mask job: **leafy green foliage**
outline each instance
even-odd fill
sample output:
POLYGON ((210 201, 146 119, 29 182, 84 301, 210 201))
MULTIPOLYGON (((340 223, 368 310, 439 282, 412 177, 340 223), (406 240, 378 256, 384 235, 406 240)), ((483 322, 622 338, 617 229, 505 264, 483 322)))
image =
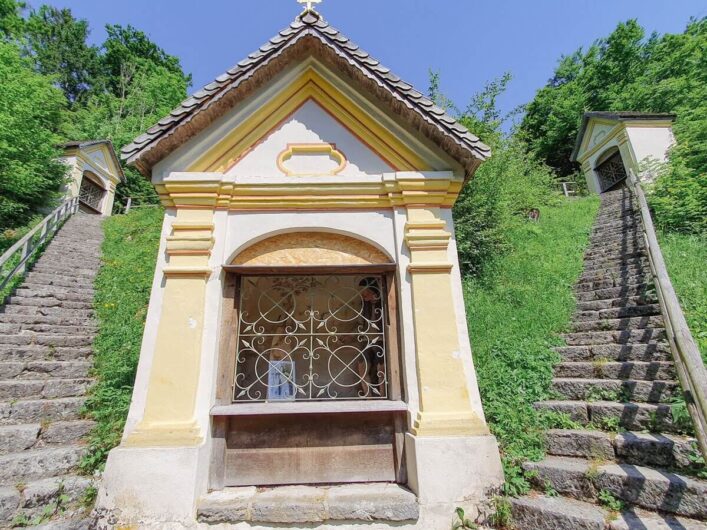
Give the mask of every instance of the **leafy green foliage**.
POLYGON ((96 292, 95 303, 100 328, 94 346, 96 356, 95 369, 98 382, 92 391, 87 404, 87 414, 99 424, 89 436, 89 452, 80 465, 85 471, 91 472, 102 467, 109 450, 118 445, 130 403, 158 249, 163 211, 158 207, 133 209, 130 214, 111 217, 104 222, 103 265, 95 281, 96 292))
POLYGON ((0 232, 26 224, 41 208, 50 205, 58 196, 58 192, 65 179, 66 167, 55 159, 59 153, 56 147, 64 102, 61 92, 52 85, 51 79, 34 72, 31 63, 22 56, 18 47, 11 43, 0 42, 0 143, 0 232))
POLYGON ((506 476, 505 494, 516 495, 526 493, 530 486, 519 466, 524 459, 541 459, 544 453, 544 429, 561 419, 540 413, 533 408, 534 402, 548 398, 553 368, 559 357, 551 348, 561 342, 556 336, 567 327, 575 304, 571 286, 582 271, 582 259, 599 201, 594 197, 562 201, 555 206, 540 207, 541 217, 537 223, 519 219, 507 229, 509 253, 489 265, 480 277, 465 279, 464 288, 467 315, 474 352, 474 360, 485 411, 491 429, 500 442, 506 476))
POLYGON ((643 29, 634 19, 620 24, 607 38, 599 40, 585 51, 581 49, 561 59, 553 77, 528 105, 520 127, 520 134, 534 154, 565 176, 577 172, 578 166, 569 161, 583 112, 587 110, 668 112, 677 114, 673 129, 678 145, 671 151, 669 169, 657 182, 650 200, 660 226, 671 230, 689 232, 704 232, 707 228, 707 18, 690 21, 684 33, 646 36, 643 29))
POLYGON ((16 0, 0 0, 0 38, 14 38, 21 34, 24 27, 24 20, 22 17, 22 11, 27 5, 23 2, 19 2, 16 0))
POLYGON ((455 511, 456 521, 453 522, 452 526, 452 530, 475 530, 480 527, 475 523, 466 517, 464 509, 458 507, 455 511))
POLYGON ((605 489, 601 489, 597 495, 599 503, 603 506, 609 510, 613 512, 620 512, 625 508, 625 504, 621 500, 616 498, 611 492, 605 489))

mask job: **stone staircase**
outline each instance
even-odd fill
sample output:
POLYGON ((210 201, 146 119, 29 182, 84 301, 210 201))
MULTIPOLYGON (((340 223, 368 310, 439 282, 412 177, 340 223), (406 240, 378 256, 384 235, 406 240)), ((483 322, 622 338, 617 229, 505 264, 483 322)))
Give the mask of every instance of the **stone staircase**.
POLYGON ((672 403, 681 393, 672 359, 640 229, 640 216, 634 209, 634 200, 628 189, 622 188, 604 194, 585 258, 584 271, 575 287, 578 304, 570 332, 565 335, 566 346, 558 348, 563 361, 556 366, 552 389, 557 399, 535 404, 540 409, 564 413, 579 428, 550 430, 547 434, 547 457, 542 461, 525 464, 535 490, 529 496, 512 500, 513 519, 518 530, 564 529, 601 530, 707 529, 707 482, 696 477, 705 467, 694 462, 699 454, 695 441, 684 434, 691 429, 688 416, 673 413, 672 403))
POLYGON ((93 426, 93 422, 82 419, 81 410, 87 391, 91 384, 92 344, 96 329, 93 317, 93 280, 99 268, 102 236, 101 217, 79 213, 70 218, 57 233, 22 284, 0 309, 0 528, 50 522, 48 527, 77 528, 84 526, 80 502, 92 480, 77 473, 77 466, 86 450, 81 440, 93 426))

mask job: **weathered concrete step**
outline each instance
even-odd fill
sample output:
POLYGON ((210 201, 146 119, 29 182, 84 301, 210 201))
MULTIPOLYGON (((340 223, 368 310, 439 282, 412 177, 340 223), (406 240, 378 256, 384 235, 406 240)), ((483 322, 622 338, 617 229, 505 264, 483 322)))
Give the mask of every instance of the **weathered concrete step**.
POLYGON ((34 298, 48 301, 52 304, 54 300, 61 302, 79 302, 91 304, 93 300, 93 290, 68 290, 64 288, 54 288, 50 287, 40 289, 30 288, 22 286, 16 290, 14 296, 21 298, 34 298))
POLYGON ((86 450, 83 446, 69 446, 34 449, 0 456, 0 484, 14 485, 21 481, 44 478, 67 474, 76 467, 86 450))
POLYGON ((622 307, 614 307, 606 309, 602 309, 591 311, 580 311, 574 314, 573 319, 575 322, 580 321, 584 322, 589 321, 602 321, 635 317, 641 317, 661 315, 661 309, 659 304, 646 304, 642 305, 633 305, 622 307))
POLYGON ((610 318, 595 320, 587 320, 575 322, 571 325, 571 329, 576 332, 606 331, 609 330, 639 330, 649 328, 661 328, 665 325, 661 315, 645 315, 640 316, 621 318, 610 318))
POLYGON ((647 344, 613 344, 591 345, 567 346, 554 348, 562 357, 564 361, 632 361, 663 361, 672 360, 669 345, 665 342, 659 342, 647 344))
POLYGON ((0 380, 0 400, 31 399, 50 399, 83 396, 94 381, 88 378, 76 379, 50 379, 31 380, 25 379, 0 380))
POLYGON ((369 524, 373 521, 386 521, 396 525, 405 521, 416 521, 419 516, 419 507, 415 495, 397 484, 370 483, 333 486, 288 486, 260 489, 253 487, 229 488, 207 494, 198 501, 197 518, 201 523, 234 525, 244 521, 273 524, 279 527, 282 523, 304 523, 308 527, 313 523, 344 521, 369 524))
POLYGON ((627 402, 668 403, 680 393, 681 389, 679 383, 675 381, 657 381, 608 379, 588 378, 553 378, 551 388, 563 400, 597 400, 627 402))
MULTIPOLYGON (((93 485, 93 480, 88 477, 73 475, 59 475, 59 476, 36 480, 24 484, 21 492, 13 486, 7 486, 2 489, 8 492, 4 495, 0 492, 0 504, 5 508, 2 513, 8 515, 3 519, 0 515, 0 522, 11 522, 15 517, 30 520, 41 518, 46 507, 54 503, 61 497, 63 505, 76 503, 82 499, 87 489, 93 485)), ((88 524, 78 525, 63 517, 59 519, 53 519, 34 528, 45 530, 88 530, 88 524)))
POLYGON ((591 378, 614 379, 627 379, 651 381, 656 380, 673 380, 677 378, 673 362, 666 361, 639 362, 635 361, 615 362, 603 360, 592 362, 562 362, 555 366, 555 376, 562 378, 591 378))
POLYGON ((583 292, 577 292, 575 295, 578 301, 582 302, 586 301, 603 300, 630 297, 640 296, 644 295, 649 296, 654 296, 649 292, 654 291, 653 284, 635 284, 630 286, 613 287, 583 292))
POLYGON ((0 335, 0 344, 24 346, 33 345, 41 345, 58 347, 79 346, 90 346, 93 340, 93 335, 64 335, 46 334, 27 332, 23 332, 19 334, 0 335))
POLYGON ((513 528, 517 530, 605 530, 609 512, 594 504, 563 497, 540 495, 534 495, 510 499, 512 511, 513 528))
POLYGON ((0 313, 0 323, 29 325, 34 324, 45 324, 59 326, 76 326, 87 327, 87 329, 96 329, 95 321, 91 318, 83 317, 69 317, 42 315, 32 315, 16 314, 0 313))
POLYGON ((49 334, 67 335, 75 333, 84 333, 97 330, 97 326, 91 324, 75 325, 61 325, 42 323, 14 323, 0 322, 0 333, 9 333, 16 334, 24 332, 29 332, 49 334))
POLYGON ((626 287, 641 284, 645 284, 651 282, 651 275, 636 275, 623 278, 618 278, 602 277, 601 279, 590 281, 585 281, 575 284, 574 289, 575 293, 580 293, 616 287, 626 287))
POLYGON ((0 425, 0 454, 14 453, 26 450, 36 446, 65 445, 76 443, 86 436, 95 426, 95 422, 87 420, 78 420, 74 421, 57 421, 44 424, 36 423, 13 425, 0 425))
POLYGON ((3 313, 8 314, 37 315, 58 316, 91 317, 93 316, 93 309, 73 309, 61 307, 46 307, 35 305, 11 305, 3 306, 3 313))
POLYGON ((5 362, 53 361, 66 361, 83 360, 88 358, 94 353, 90 346, 75 347, 77 346, 60 347, 56 347, 45 345, 10 345, 0 344, 0 359, 5 362))
POLYGON ((70 288, 91 289, 93 288, 93 280, 86 279, 67 276, 59 276, 51 274, 45 274, 33 271, 27 274, 24 285, 58 286, 70 288))
POLYGON ((83 378, 87 377, 92 367, 92 363, 88 361, 29 361, 21 362, 13 361, 9 362, 3 360, 0 364, 0 379, 46 379, 55 378, 64 379, 83 378))
POLYGON ((16 305, 42 307, 46 308, 51 307, 58 307, 68 309, 92 309, 93 305, 92 302, 67 300, 61 300, 54 298, 27 297, 20 295, 14 295, 9 297, 6 303, 16 305))
POLYGON ((551 429, 546 434, 546 445, 548 454, 555 456, 577 457, 598 460, 618 460, 623 463, 673 469, 697 468, 692 460, 699 451, 695 439, 674 435, 628 432, 617 434, 594 430, 551 429))
POLYGON ((531 480, 535 485, 543 488, 549 485, 560 494, 587 501, 597 501, 600 491, 606 491, 618 499, 631 504, 650 509, 660 507, 661 511, 694 518, 703 519, 707 518, 707 482, 646 467, 621 464, 609 464, 599 465, 584 459, 577 459, 551 456, 540 462, 530 462, 523 465, 526 470, 537 472, 531 480))
POLYGON ((71 397, 48 400, 44 399, 36 400, 25 400, 0 402, 0 425, 17 424, 34 422, 59 421, 67 421, 80 419, 80 412, 86 397, 71 397))
POLYGON ((618 344, 643 344, 653 342, 661 341, 666 339, 665 328, 644 328, 646 329, 628 330, 615 330, 567 333, 563 335, 565 340, 568 345, 580 345, 603 344, 613 343, 618 344))
POLYGON ((614 430, 619 427, 631 431, 644 431, 681 434, 685 431, 685 426, 673 417, 671 405, 665 404, 637 403, 620 403, 612 401, 597 401, 550 400, 536 403, 535 407, 540 410, 547 410, 565 414, 574 421, 582 425, 587 425, 591 423, 598 428, 614 430))
POLYGON ((609 309, 615 309, 628 308, 636 306, 657 305, 657 296, 647 294, 621 297, 617 298, 610 298, 598 300, 577 301, 577 311, 581 313, 585 311, 599 311, 609 309))

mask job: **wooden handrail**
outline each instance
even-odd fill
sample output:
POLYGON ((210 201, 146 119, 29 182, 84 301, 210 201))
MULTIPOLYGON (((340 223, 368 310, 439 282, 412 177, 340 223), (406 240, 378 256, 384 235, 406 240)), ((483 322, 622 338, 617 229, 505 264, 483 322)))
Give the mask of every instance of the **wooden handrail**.
POLYGON ((666 268, 644 192, 633 171, 629 170, 627 179, 629 188, 637 199, 639 207, 643 233, 648 253, 651 270, 656 288, 668 338, 677 373, 685 395, 687 407, 694 424, 696 437, 702 454, 707 460, 707 373, 698 348, 689 328, 666 268))
MULTIPOLYGON (((11 280, 19 274, 24 274, 29 260, 37 249, 51 238, 61 225, 63 221, 78 211, 79 201, 77 196, 65 201, 48 215, 29 232, 5 252, 0 258, 0 294, 11 280), (8 271, 4 269, 18 253, 21 253, 19 261, 8 271), (38 233, 39 237, 35 238, 38 233)), ((4 296, 0 303, 4 303, 4 296)))

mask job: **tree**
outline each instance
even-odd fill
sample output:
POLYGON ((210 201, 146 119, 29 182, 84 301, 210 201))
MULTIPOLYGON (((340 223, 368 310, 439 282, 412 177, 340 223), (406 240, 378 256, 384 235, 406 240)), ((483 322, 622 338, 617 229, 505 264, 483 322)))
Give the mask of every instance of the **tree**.
POLYGON ((24 26, 24 20, 22 17, 22 10, 26 8, 26 3, 15 0, 0 0, 0 37, 5 39, 17 37, 22 34, 24 26))
POLYGON ((89 31, 87 20, 76 20, 69 9, 60 9, 45 5, 31 13, 26 24, 26 32, 29 50, 34 58, 38 71, 43 74, 55 77, 59 86, 63 91, 69 103, 73 105, 84 99, 95 83, 99 65, 97 47, 86 44, 89 31))
POLYGON ((35 72, 30 61, 23 57, 18 47, 13 44, 0 42, 0 143, 0 231, 24 225, 35 214, 52 203, 57 197, 65 177, 66 167, 56 158, 60 154, 56 146, 59 140, 57 133, 61 123, 62 111, 65 101, 61 91, 54 87, 51 79, 35 72))

